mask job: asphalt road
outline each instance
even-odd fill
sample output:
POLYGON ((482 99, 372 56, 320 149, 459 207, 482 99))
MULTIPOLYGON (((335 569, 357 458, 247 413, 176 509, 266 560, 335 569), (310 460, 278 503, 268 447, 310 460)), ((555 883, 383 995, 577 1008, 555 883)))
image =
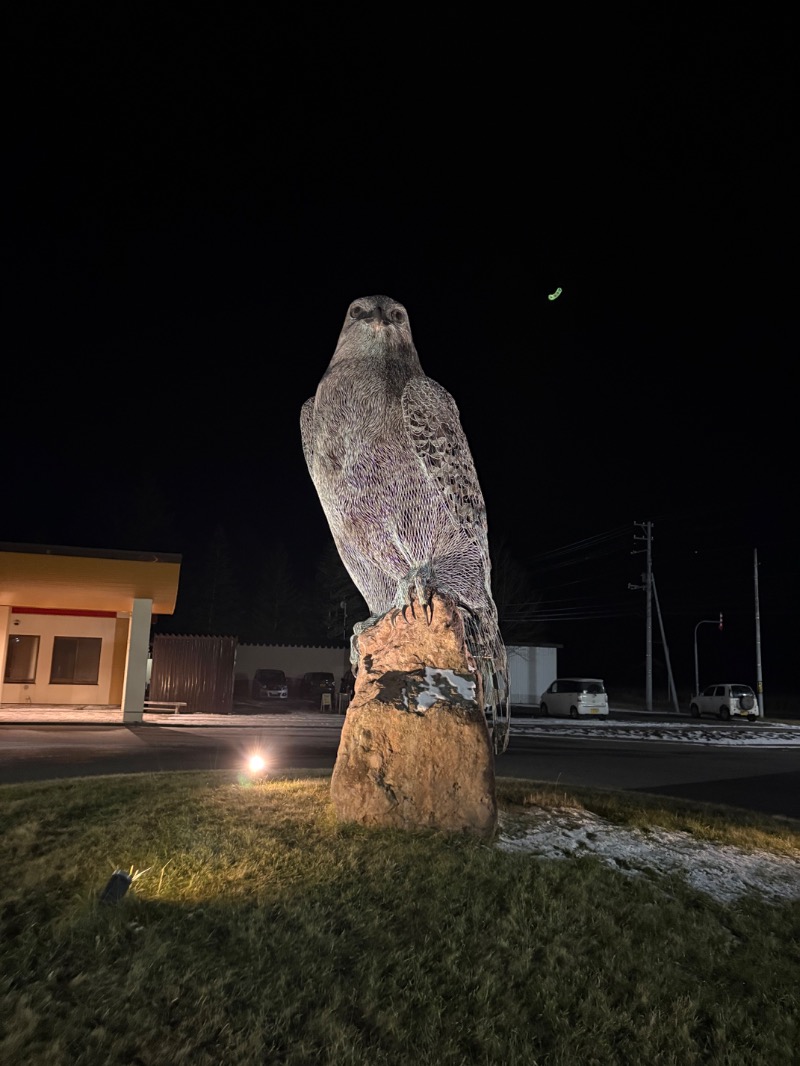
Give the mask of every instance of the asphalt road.
POLYGON ((696 746, 684 743, 588 740, 520 736, 513 738, 508 751, 496 762, 496 774, 583 786, 641 792, 733 806, 769 814, 800 819, 800 748, 722 747, 696 746))
MULTIPOLYGON (((266 759, 268 771, 314 770, 333 771, 342 721, 336 717, 327 722, 291 723, 272 716, 257 725, 188 726, 59 725, 0 725, 0 784, 106 774, 201 770, 243 770, 249 754, 258 750, 266 759)), ((800 748, 698 746, 682 743, 513 734, 508 751, 496 759, 496 776, 662 794, 800 819, 800 748)))

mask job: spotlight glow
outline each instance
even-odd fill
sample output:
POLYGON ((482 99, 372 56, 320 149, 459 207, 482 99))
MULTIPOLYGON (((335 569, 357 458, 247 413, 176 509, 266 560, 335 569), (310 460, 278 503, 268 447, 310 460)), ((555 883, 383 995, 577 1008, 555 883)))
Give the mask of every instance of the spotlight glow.
POLYGON ((252 754, 248 760, 248 767, 251 773, 258 773, 264 770, 266 766, 266 763, 263 757, 259 754, 252 754))

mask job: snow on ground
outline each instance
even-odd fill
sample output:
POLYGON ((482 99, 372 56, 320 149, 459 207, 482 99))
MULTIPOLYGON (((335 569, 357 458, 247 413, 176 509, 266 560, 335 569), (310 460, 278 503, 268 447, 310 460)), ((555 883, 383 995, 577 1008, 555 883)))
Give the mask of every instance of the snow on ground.
MULTIPOLYGON (((553 860, 579 855, 592 855, 630 877, 682 874, 693 887, 723 901, 732 901, 752 890, 768 901, 800 900, 800 850, 793 858, 764 852, 749 853, 735 847, 698 840, 689 834, 655 827, 644 830, 623 828, 593 813, 574 809, 537 809, 527 812, 527 824, 501 822, 498 846, 508 851, 522 851, 553 860)), ((513 718, 512 735, 591 737, 599 740, 683 742, 692 744, 783 747, 800 746, 800 725, 764 721, 721 723, 659 720, 623 721, 610 718, 585 721, 513 718)))
POLYGON ((643 830, 618 826, 591 812, 570 808, 534 808, 510 817, 501 812, 497 847, 508 852, 522 852, 546 859, 562 859, 578 856, 594 856, 628 877, 648 877, 677 874, 684 876, 690 885, 722 902, 732 902, 751 891, 770 903, 800 899, 800 850, 794 856, 778 855, 767 852, 748 852, 733 846, 698 840, 688 833, 655 827, 643 830))
POLYGON ((512 735, 532 735, 594 738, 608 740, 685 742, 695 744, 761 746, 782 747, 800 745, 800 725, 782 722, 759 721, 751 724, 747 721, 724 723, 714 720, 621 720, 610 716, 606 718, 588 718, 584 720, 537 718, 512 718, 512 735))

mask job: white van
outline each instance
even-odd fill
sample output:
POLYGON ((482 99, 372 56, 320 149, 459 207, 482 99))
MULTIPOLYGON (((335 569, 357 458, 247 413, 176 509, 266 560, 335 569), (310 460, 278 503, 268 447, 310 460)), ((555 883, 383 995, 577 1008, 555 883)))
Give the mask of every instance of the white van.
POLYGON ((609 714, 608 701, 603 680, 595 678, 560 678, 553 681, 540 698, 540 711, 545 715, 579 717, 605 715, 609 714))

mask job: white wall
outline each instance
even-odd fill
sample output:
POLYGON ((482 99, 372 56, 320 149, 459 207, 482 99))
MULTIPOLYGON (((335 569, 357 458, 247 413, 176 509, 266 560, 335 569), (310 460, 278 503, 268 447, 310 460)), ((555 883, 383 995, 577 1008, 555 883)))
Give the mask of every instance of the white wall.
MULTIPOLYGON (((308 671, 331 671, 338 682, 349 662, 348 653, 344 648, 306 646, 241 644, 237 647, 235 665, 235 680, 240 683, 251 682, 257 668, 282 669, 288 679, 298 679, 308 671)), ((538 705, 540 695, 557 676, 557 649, 553 647, 529 646, 507 646, 511 700, 512 705, 538 705)))
POLYGON ((240 683, 244 681, 251 682, 257 668, 282 669, 288 679, 299 679, 306 673, 312 671, 331 671, 337 683, 347 667, 349 669, 349 649, 321 646, 267 645, 240 644, 236 648, 235 671, 235 680, 240 683))
POLYGON ((540 695, 557 676, 557 648, 551 647, 522 645, 524 646, 507 646, 511 700, 512 705, 538 705, 540 695))

